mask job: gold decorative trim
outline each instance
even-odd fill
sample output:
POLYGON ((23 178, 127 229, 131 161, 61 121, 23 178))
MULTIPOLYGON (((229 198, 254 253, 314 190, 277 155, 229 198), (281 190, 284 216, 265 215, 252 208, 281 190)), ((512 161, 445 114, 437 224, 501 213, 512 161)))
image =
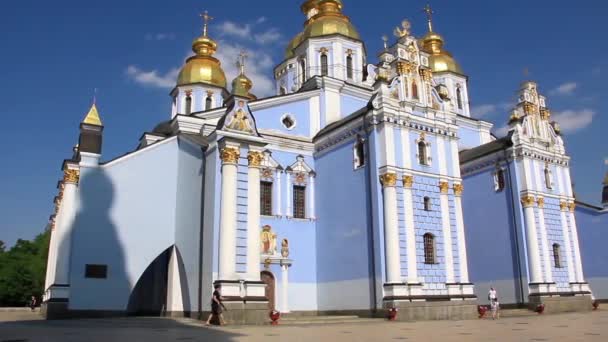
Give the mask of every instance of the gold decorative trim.
POLYGON ((573 202, 568 204, 568 208, 572 214, 573 213, 574 213, 576 208, 576 204, 573 202))
POLYGON ((392 187, 396 186, 397 179, 397 175, 396 173, 392 173, 388 172, 390 173, 386 173, 380 176, 380 181, 385 188, 388 187, 392 187))
POLYGON ((402 181, 405 188, 411 189, 413 186, 414 181, 413 176, 409 175, 404 175, 402 181))
POLYGON ((544 208, 545 203, 545 199, 542 197, 538 197, 537 202, 538 207, 542 209, 543 208, 544 208))
POLYGON ((523 203, 524 208, 532 207, 535 205, 536 201, 534 197, 535 196, 527 195, 526 196, 522 196, 521 201, 522 205, 523 203))
POLYGON ((261 164, 264 158, 263 154, 259 152, 250 151, 248 154, 248 158, 249 166, 252 167, 259 167, 261 164))
POLYGON ((465 187, 461 184, 454 184, 453 187, 454 192, 456 196, 461 196, 463 192, 464 188, 465 187))
POLYGON ((440 181, 439 184, 440 192, 443 194, 447 194, 449 190, 449 183, 445 181, 440 181))
POLYGON ((79 170, 69 169, 64 171, 64 181, 65 183, 69 183, 78 184, 79 182, 79 170))
POLYGON ((221 150, 221 152, 220 157, 224 164, 229 163, 234 164, 238 163, 238 159, 240 158, 240 151, 236 148, 230 147, 226 147, 221 150))
POLYGON ((563 211, 567 211, 569 208, 569 206, 567 202, 563 201, 561 201, 560 204, 560 210, 563 211))
POLYGON ((547 120, 551 117, 551 113, 549 109, 545 108, 541 108, 540 111, 540 115, 541 119, 546 120, 547 120))

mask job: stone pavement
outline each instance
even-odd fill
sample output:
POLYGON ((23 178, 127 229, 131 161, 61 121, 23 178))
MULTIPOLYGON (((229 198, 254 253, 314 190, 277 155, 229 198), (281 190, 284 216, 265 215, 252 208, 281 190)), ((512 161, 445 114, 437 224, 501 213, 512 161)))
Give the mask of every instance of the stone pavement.
POLYGON ((248 341, 254 342, 295 341, 346 341, 350 342, 363 341, 550 341, 608 341, 608 311, 601 310, 596 312, 581 314, 577 313, 557 315, 544 315, 528 317, 514 317, 493 321, 488 319, 465 321, 431 321, 408 323, 382 322, 372 322, 300 326, 226 327, 204 327, 200 322, 192 320, 176 320, 156 318, 125 318, 92 320, 48 321, 34 320, 8 321, 10 313, 0 312, 0 342, 17 342, 60 341, 64 342, 81 341, 89 342, 126 341, 130 342, 183 341, 212 341, 225 342, 248 341))

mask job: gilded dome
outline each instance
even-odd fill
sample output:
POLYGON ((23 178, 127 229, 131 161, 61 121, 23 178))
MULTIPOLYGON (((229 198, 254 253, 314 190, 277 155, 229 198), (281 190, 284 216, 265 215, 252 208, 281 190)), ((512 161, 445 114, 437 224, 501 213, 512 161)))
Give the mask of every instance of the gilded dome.
POLYGON ((294 51, 297 46, 302 42, 302 38, 303 32, 300 32, 291 40, 287 47, 285 51, 285 55, 287 59, 294 57, 294 51))
POLYGON ((250 92, 253 86, 253 82, 246 76, 243 74, 241 74, 235 78, 232 83, 232 90, 233 88, 232 94, 248 98, 252 101, 258 98, 250 92))
POLYGON ((196 83, 204 83, 220 87, 226 88, 227 83, 225 74, 221 66, 221 62, 213 56, 217 49, 217 43, 207 35, 207 25, 205 24, 203 35, 195 39, 192 44, 192 49, 195 55, 187 59, 186 63, 180 72, 177 81, 177 86, 182 85, 196 83))
POLYGON ((430 54, 429 61, 430 66, 433 72, 452 72, 463 75, 464 73, 460 66, 449 52, 443 48, 444 40, 440 35, 430 30, 421 40, 423 50, 430 54))

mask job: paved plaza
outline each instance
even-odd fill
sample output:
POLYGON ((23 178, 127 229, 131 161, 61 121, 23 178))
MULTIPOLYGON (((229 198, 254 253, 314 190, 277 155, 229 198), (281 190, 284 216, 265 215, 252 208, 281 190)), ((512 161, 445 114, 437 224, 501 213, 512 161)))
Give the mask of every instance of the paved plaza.
POLYGON ((398 323, 384 321, 359 323, 298 326, 226 327, 204 327, 200 322, 192 320, 176 320, 156 318, 136 318, 58 321, 44 321, 26 313, 0 313, 0 342, 77 341, 95 342, 122 341, 134 342, 143 341, 149 342, 164 341, 214 341, 223 342, 250 341, 254 342, 295 341, 435 341, 608 341, 608 311, 602 310, 596 312, 581 314, 544 315, 540 316, 506 318, 499 320, 445 321, 398 323))

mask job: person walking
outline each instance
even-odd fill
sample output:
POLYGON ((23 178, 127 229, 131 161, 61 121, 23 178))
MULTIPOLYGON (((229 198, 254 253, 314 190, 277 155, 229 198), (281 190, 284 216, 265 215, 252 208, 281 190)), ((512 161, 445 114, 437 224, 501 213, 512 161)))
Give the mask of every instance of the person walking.
POLYGON ((222 313, 222 309, 227 310, 222 302, 223 299, 221 295, 221 285, 217 284, 214 288, 215 288, 212 298, 211 303, 211 307, 212 311, 209 316, 206 323, 207 327, 211 324, 211 320, 213 316, 217 317, 220 325, 224 325, 226 324, 223 317, 222 313))
POLYGON ((491 305, 493 301, 493 300, 497 298, 497 291, 492 287, 491 287, 488 294, 488 299, 490 303, 491 305))
POLYGON ((31 299, 29 305, 32 312, 34 312, 37 304, 37 301, 35 296, 31 296, 31 299))
POLYGON ((500 311, 500 306, 498 298, 497 297, 492 300, 491 304, 492 318, 493 320, 498 319, 500 318, 500 314, 499 309, 500 311))

